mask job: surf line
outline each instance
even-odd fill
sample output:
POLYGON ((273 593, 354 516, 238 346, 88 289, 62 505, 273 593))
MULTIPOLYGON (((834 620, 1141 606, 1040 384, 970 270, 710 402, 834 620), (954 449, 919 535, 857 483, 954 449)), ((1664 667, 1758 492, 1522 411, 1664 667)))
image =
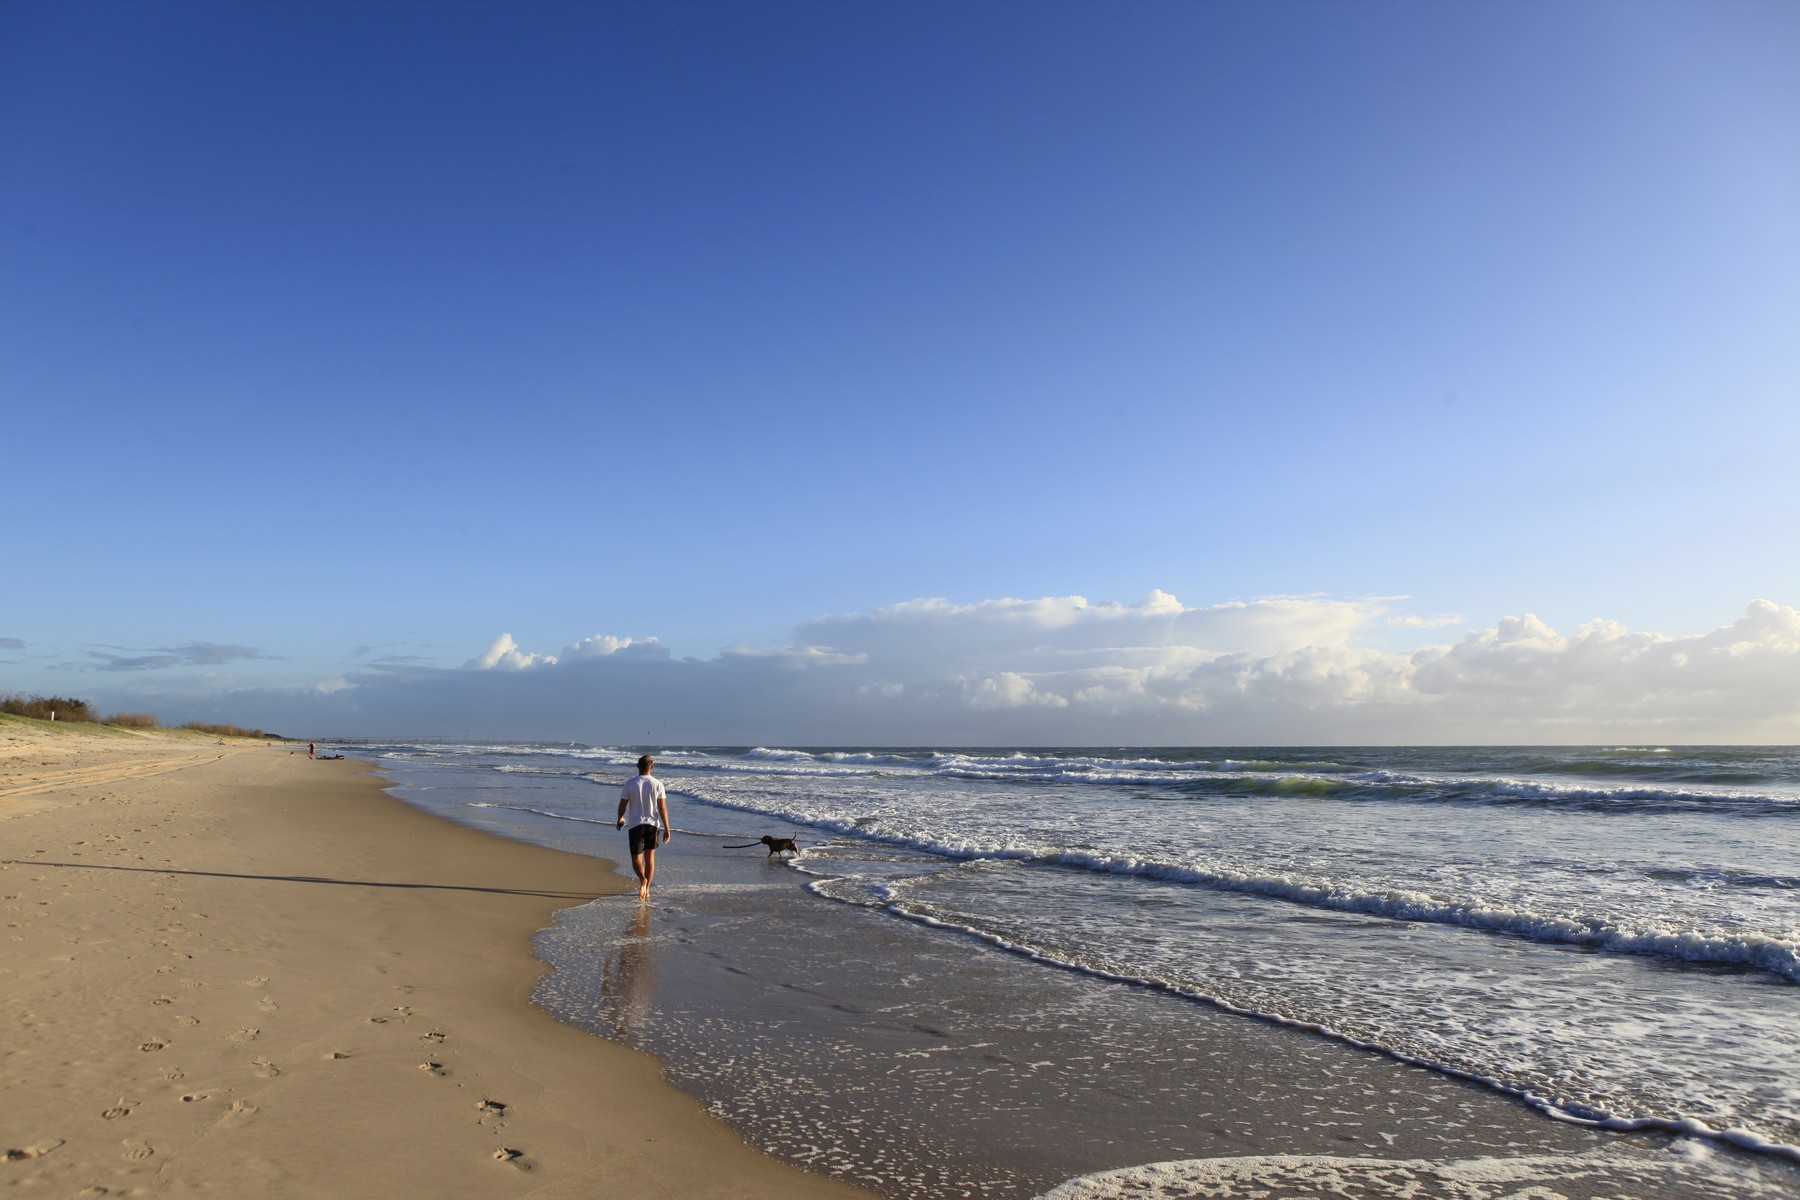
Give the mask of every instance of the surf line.
POLYGON ((816 878, 804 886, 813 895, 853 907, 874 908, 905 920, 966 937, 1040 964, 1089 977, 1167 994, 1236 1015, 1300 1030, 1356 1049, 1378 1053, 1400 1062, 1479 1085, 1520 1100, 1551 1119, 1611 1132, 1660 1132, 1696 1138, 1800 1164, 1800 1146, 1766 1139, 1745 1128, 1717 1129, 1693 1117, 1621 1117, 1601 1108, 1560 1104, 1523 1086, 1405 1052, 1380 1043, 1364 1041, 1323 1025, 1231 1003, 1220 997, 1148 977, 1128 975, 1073 963, 977 929, 906 910, 898 900, 871 905, 836 898, 821 889, 827 878, 816 878))

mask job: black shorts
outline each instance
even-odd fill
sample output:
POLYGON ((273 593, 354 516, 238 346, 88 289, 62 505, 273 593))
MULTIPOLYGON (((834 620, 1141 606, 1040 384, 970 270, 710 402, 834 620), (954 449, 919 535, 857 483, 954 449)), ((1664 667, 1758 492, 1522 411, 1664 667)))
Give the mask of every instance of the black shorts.
POLYGON ((632 827, 628 832, 630 854, 634 855, 655 850, 659 843, 660 828, 651 824, 641 824, 632 827))

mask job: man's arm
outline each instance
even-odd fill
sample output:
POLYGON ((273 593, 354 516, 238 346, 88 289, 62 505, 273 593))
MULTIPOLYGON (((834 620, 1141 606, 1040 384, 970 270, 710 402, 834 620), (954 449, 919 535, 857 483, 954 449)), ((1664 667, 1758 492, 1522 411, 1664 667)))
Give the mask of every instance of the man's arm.
POLYGON ((658 794, 658 805, 665 842, 672 836, 672 829, 666 803, 666 794, 658 794))
POLYGON ((626 811, 629 801, 628 795, 622 792, 619 802, 617 814, 616 827, 622 827, 624 820, 626 811))

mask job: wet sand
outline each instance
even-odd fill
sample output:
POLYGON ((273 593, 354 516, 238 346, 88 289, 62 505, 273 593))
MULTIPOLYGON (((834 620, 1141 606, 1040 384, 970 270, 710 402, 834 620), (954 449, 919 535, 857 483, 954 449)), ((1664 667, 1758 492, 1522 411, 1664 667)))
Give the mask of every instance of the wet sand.
MULTIPOLYGON (((742 838, 742 814, 682 804, 677 852, 659 871, 659 897, 648 909, 604 903, 560 914, 538 948, 556 967, 538 996, 557 1015, 665 1058, 670 1076, 773 1153, 909 1200, 954 1196, 1017 1200, 1053 1192, 1063 1197, 1309 1196, 1610 1197, 1734 1200, 1800 1195, 1795 1164, 1655 1132, 1617 1133, 1561 1122, 1500 1091, 1305 1030, 1233 1013, 1172 993, 1053 966, 964 935, 805 894, 805 876, 754 850, 725 849, 742 838)), ((787 832, 758 817, 757 831, 787 832)))
POLYGON ((50 1196, 144 1196, 192 1192, 279 1197, 472 1197, 633 1195, 850 1198, 865 1192, 771 1160, 662 1079, 657 1060, 558 1022, 529 1002, 543 965, 530 954, 531 937, 558 910, 630 888, 604 861, 484 835, 388 798, 364 763, 308 760, 304 747, 80 729, 0 718, 0 990, 8 1035, 0 1049, 2 1182, 50 1196))

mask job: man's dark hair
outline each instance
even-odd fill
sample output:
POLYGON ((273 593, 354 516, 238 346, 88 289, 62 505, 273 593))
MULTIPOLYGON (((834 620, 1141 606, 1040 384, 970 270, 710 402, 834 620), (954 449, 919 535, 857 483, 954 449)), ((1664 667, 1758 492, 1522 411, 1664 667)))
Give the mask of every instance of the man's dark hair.
POLYGON ((640 757, 637 762, 637 766, 640 774, 648 773, 653 765, 653 757, 647 754, 640 757))

